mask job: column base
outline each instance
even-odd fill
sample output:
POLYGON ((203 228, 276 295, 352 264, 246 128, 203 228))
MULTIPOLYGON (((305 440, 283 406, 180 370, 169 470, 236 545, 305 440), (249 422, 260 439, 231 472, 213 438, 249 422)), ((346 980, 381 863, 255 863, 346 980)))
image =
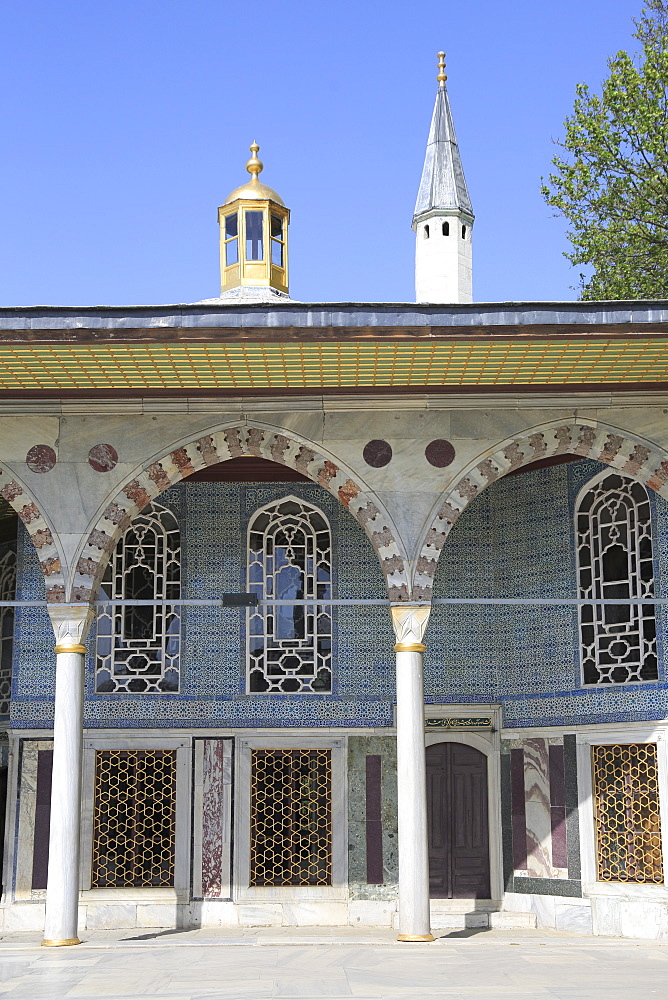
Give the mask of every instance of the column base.
POLYGON ((397 937, 397 941, 404 942, 431 942, 435 940, 432 934, 430 932, 429 934, 421 935, 399 934, 397 937))
POLYGON ((42 940, 41 945, 45 947, 55 947, 77 945, 81 943, 78 937, 67 939, 57 939, 53 940, 47 939, 42 940))

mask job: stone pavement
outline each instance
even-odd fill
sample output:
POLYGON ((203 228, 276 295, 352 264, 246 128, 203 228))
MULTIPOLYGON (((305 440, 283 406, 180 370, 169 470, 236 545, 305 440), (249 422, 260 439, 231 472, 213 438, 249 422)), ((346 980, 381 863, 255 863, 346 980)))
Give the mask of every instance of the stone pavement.
POLYGON ((467 1000, 668 1000, 668 943, 580 937, 542 931, 446 931, 431 945, 396 943, 391 932, 340 928, 284 928, 221 932, 207 930, 185 932, 131 931, 90 934, 81 946, 59 949, 41 949, 33 937, 9 935, 0 941, 0 1000, 161 1000, 263 1000, 267 998, 349 1000, 416 1000, 423 997, 467 1000))

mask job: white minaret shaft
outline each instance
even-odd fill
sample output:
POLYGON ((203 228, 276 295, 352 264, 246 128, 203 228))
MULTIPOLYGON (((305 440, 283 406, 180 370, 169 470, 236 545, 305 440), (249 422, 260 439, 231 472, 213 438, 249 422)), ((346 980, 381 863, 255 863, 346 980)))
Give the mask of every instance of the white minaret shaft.
POLYGON ((462 166, 446 85, 444 53, 439 52, 438 89, 431 124, 421 181, 416 203, 412 226, 416 233, 416 302, 463 303, 472 301, 472 251, 471 240, 474 217, 462 166))

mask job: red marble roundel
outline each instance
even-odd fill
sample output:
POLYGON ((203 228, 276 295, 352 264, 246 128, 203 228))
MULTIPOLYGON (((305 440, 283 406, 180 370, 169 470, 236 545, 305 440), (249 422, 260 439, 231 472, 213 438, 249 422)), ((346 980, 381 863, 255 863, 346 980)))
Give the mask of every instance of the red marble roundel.
POLYGON ((40 444, 31 447, 26 456, 26 463, 29 469, 35 473, 45 473, 51 470, 55 466, 57 459, 55 450, 49 445, 40 444))
POLYGON ((384 440, 376 439, 366 443, 363 452, 363 457, 365 462, 370 466, 374 468, 381 468, 387 465, 392 459, 392 449, 390 444, 384 440))
POLYGON ((88 461, 90 466, 97 472, 105 472, 113 470, 118 462, 118 454, 114 447, 108 444, 98 444, 89 450, 88 461))
POLYGON ((444 468, 450 465, 454 459, 455 455, 455 450, 452 444, 448 441, 444 439, 436 439, 428 444, 425 450, 425 455, 429 463, 436 468, 444 468))

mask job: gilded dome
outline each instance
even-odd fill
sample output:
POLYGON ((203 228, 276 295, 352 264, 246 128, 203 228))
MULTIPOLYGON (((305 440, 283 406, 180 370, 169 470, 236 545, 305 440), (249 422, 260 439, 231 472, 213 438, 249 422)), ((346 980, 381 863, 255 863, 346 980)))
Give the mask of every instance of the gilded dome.
POLYGON ((263 163, 259 160, 257 153, 260 147, 255 141, 250 147, 251 157, 246 164, 246 168, 251 175, 250 181, 234 189, 228 196, 223 204, 226 205, 238 199, 259 200, 271 200, 277 204, 284 207, 284 202, 276 191, 259 181, 259 174, 263 168, 263 163))
POLYGON ((255 176, 252 180, 242 185, 231 192, 228 196, 223 204, 226 205, 238 199, 272 200, 280 206, 284 206, 284 202, 276 192, 270 187, 259 182, 255 176))

